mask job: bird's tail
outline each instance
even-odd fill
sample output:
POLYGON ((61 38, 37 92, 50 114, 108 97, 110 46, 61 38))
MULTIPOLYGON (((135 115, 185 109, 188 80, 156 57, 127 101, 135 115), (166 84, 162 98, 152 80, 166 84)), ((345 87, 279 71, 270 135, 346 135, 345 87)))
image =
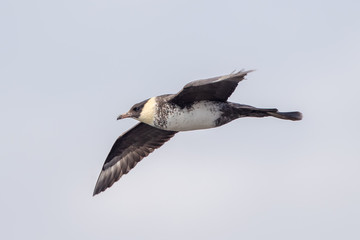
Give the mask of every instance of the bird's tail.
POLYGON ((288 120, 297 121, 302 119, 302 113, 297 111, 293 111, 295 112, 267 112, 269 115, 278 118, 288 120))
POLYGON ((291 112, 280 112, 275 108, 263 109, 265 108, 258 108, 247 105, 240 104, 234 103, 229 103, 232 107, 236 109, 237 114, 239 114, 238 118, 239 117, 264 117, 271 116, 282 119, 288 120, 297 121, 302 119, 302 113, 297 111, 291 112))

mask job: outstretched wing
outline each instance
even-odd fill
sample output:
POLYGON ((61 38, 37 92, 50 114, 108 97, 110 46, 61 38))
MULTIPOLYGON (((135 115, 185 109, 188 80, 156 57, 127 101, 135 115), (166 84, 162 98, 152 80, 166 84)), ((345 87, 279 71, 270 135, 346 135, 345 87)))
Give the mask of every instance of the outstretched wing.
POLYGON ((155 128, 149 125, 143 123, 139 123, 134 127, 123 134, 116 140, 105 161, 96 184, 93 195, 95 195, 105 190, 113 185, 113 183, 120 179, 121 175, 128 173, 138 162, 156 149, 163 145, 167 141, 178 132, 172 131, 167 131, 155 128))
POLYGON ((174 103, 182 107, 189 103, 196 101, 206 100, 219 101, 226 101, 233 92, 237 86, 240 81, 243 80, 247 73, 251 72, 252 70, 248 71, 240 71, 236 73, 207 79, 194 81, 186 84, 180 92, 176 94, 169 100, 174 103))

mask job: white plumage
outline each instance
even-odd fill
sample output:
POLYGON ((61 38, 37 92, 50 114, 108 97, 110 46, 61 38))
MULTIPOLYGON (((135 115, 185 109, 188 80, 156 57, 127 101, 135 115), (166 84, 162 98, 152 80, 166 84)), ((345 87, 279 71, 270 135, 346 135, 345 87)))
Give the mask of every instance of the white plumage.
POLYGON ((213 102, 207 101, 200 101, 195 103, 189 108, 181 108, 173 104, 163 104, 160 112, 164 112, 166 114, 155 115, 154 119, 153 126, 164 130, 177 131, 187 131, 191 130, 204 129, 216 127, 215 121, 221 116, 220 105, 213 102), (163 120, 166 119, 166 121, 163 120))

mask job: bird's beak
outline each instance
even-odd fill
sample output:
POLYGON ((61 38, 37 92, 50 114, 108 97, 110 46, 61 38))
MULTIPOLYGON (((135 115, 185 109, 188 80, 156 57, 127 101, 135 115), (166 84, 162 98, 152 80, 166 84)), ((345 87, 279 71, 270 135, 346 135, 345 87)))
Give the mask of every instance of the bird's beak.
POLYGON ((117 117, 117 120, 124 119, 124 118, 128 118, 132 117, 130 113, 128 112, 129 113, 122 114, 117 117))

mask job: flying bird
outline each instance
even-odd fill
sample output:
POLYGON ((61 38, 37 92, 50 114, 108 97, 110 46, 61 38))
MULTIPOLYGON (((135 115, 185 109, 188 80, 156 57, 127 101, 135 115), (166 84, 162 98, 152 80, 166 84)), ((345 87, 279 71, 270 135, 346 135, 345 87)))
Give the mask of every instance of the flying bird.
POLYGON ((168 94, 150 98, 134 105, 131 108, 127 113, 119 115, 117 119, 132 118, 141 122, 123 134, 116 140, 105 161, 97 181, 93 194, 93 196, 109 188, 125 174, 127 173, 141 160, 156 149, 160 147, 177 133, 181 131, 186 131, 219 127, 241 117, 266 117, 270 116, 282 119, 297 121, 302 119, 302 114, 299 112, 280 112, 275 108, 259 108, 227 101, 239 83, 250 71, 239 71, 239 72, 213 78, 194 81, 185 85, 181 91, 176 94, 168 94))

